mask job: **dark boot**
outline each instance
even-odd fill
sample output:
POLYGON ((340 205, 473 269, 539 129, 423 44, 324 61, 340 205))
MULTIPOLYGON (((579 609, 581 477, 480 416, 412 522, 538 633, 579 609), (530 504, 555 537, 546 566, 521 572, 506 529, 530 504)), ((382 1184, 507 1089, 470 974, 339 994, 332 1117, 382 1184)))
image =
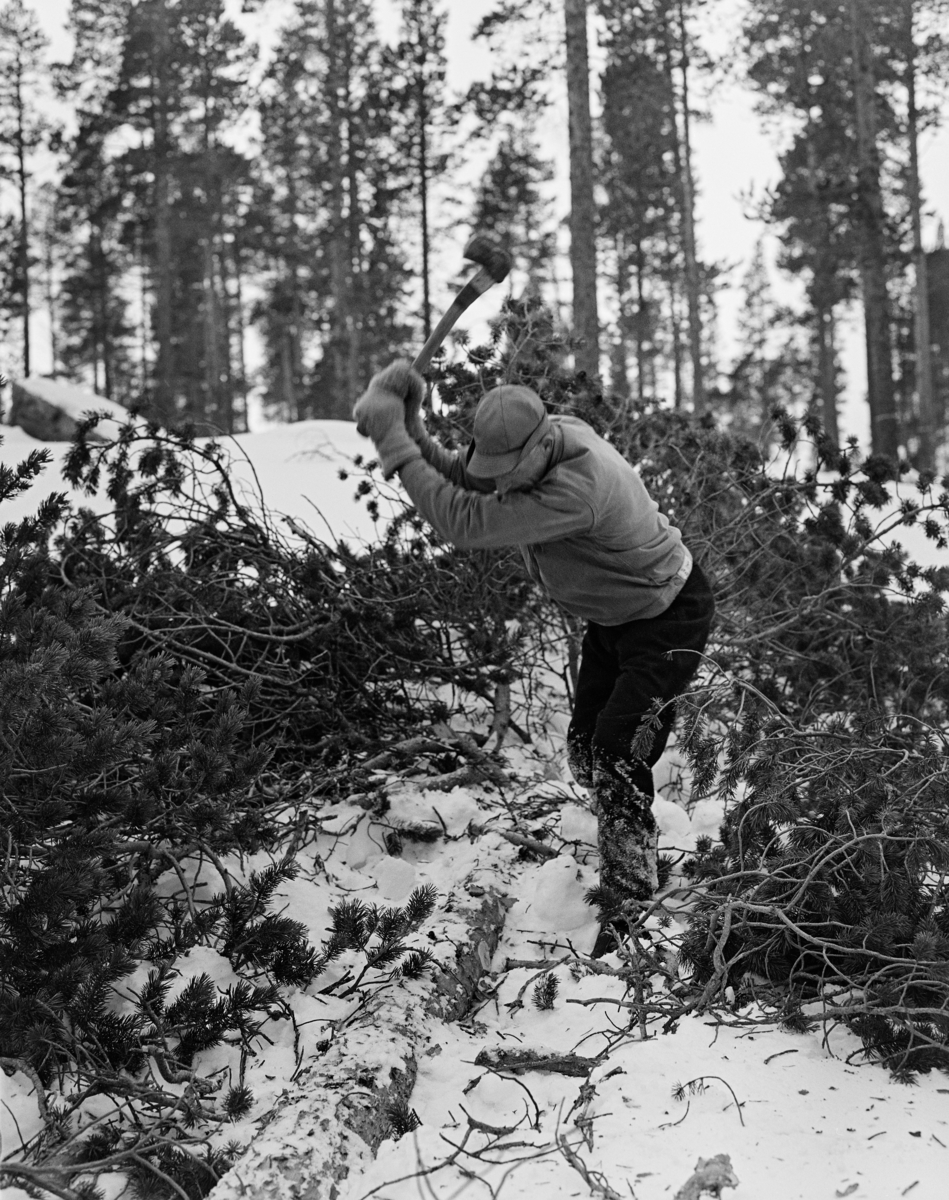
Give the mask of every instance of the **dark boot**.
POLYGON ((657 856, 658 832, 651 808, 653 788, 651 769, 641 762, 626 761, 597 752, 594 762, 594 792, 598 817, 598 844, 600 860, 599 885, 594 894, 600 912, 601 928, 592 953, 596 958, 613 950, 625 926, 625 917, 633 917, 640 904, 649 902, 657 889, 657 856))
POLYGON ((653 789, 650 768, 639 762, 629 762, 597 754, 594 766, 594 787, 598 816, 598 843, 600 858, 600 886, 605 898, 611 894, 614 898, 612 907, 620 913, 626 900, 650 901, 657 889, 657 858, 658 832, 651 808, 653 789))

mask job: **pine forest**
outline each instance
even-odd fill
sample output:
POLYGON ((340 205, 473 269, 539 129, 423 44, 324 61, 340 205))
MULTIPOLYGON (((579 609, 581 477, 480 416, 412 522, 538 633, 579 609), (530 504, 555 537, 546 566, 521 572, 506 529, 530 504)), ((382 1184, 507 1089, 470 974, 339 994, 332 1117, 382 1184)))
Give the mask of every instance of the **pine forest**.
POLYGON ((446 9, 434 0, 400 0, 396 40, 382 40, 371 0, 261 0, 242 6, 276 29, 266 40, 242 33, 223 0, 71 0, 68 16, 73 48, 67 62, 52 61, 37 13, 25 0, 7 0, 2 9, 0 313, 5 374, 29 376, 41 356, 49 374, 85 382, 99 394, 163 420, 227 433, 246 429, 252 398, 265 419, 343 418, 374 371, 430 331, 444 250, 475 228, 498 236, 515 253, 514 294, 540 297, 574 345, 578 365, 633 405, 656 404, 718 416, 732 427, 760 437, 775 406, 818 414, 829 437, 840 440, 842 324, 857 311, 866 347, 865 395, 873 450, 931 469, 945 447, 949 380, 948 257, 931 218, 944 198, 924 194, 918 147, 945 114, 947 12, 940 0, 861 0, 804 4, 748 0, 728 52, 704 45, 723 0, 497 4, 471 30, 492 72, 459 91, 446 76, 446 9), (747 201, 763 231, 775 240, 778 271, 798 284, 799 304, 777 304, 760 253, 738 273, 726 250, 701 245, 702 182, 694 166, 695 129, 715 116, 715 84, 740 77, 780 148, 778 179, 747 201), (542 134, 547 111, 570 95, 569 201, 558 205, 551 187, 559 151, 542 134), (722 357, 716 311, 723 289, 741 293, 735 351, 722 357), (587 53, 587 19, 597 50, 587 53))

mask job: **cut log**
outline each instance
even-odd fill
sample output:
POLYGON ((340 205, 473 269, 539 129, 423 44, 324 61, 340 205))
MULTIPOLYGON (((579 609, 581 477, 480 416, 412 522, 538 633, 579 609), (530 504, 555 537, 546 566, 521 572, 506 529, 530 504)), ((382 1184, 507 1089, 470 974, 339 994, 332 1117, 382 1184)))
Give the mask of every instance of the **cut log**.
POLYGON ((434 991, 426 1006, 429 1014, 443 1021, 460 1021, 466 1016, 476 999, 481 982, 497 949, 503 928, 506 911, 504 899, 495 894, 489 894, 483 900, 480 906, 465 913, 466 937, 456 945, 454 962, 440 964, 434 975, 434 991))
POLYGON ((424 1016, 419 1012, 418 997, 403 987, 380 994, 362 1019, 340 1035, 323 1057, 306 1064, 261 1123, 251 1146, 209 1193, 213 1200, 287 1200, 335 1200, 349 1172, 365 1165, 392 1131, 388 1113, 395 1104, 408 1102, 416 1077, 416 1048, 426 1041, 424 1016))
POLYGON ((437 930, 436 965, 431 978, 382 990, 354 1024, 341 1032, 324 1056, 306 1064, 261 1123, 252 1144, 209 1194, 211 1200, 336 1200, 342 1181, 369 1161, 392 1131, 389 1114, 394 1105, 408 1103, 415 1082, 418 1056, 437 1038, 438 1023, 463 1019, 477 998, 480 984, 500 939, 506 910, 503 898, 488 894, 477 908, 446 906, 446 930, 437 930))

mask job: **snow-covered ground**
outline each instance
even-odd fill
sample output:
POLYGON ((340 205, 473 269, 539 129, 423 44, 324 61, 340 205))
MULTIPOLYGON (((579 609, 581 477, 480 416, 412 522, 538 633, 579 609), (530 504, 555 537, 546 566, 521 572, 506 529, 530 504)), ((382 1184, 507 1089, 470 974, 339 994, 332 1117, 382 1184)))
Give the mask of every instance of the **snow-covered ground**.
MULTIPOLYGON (((285 989, 294 1019, 265 1022, 245 1079, 256 1099, 250 1114, 225 1125, 217 1139, 247 1144, 250 1153, 215 1189, 216 1200, 242 1196, 329 1196, 328 1183, 256 1185, 268 1162, 313 1156, 316 1118, 326 1100, 305 1088, 308 1066, 318 1065, 328 1031, 346 1029, 348 1053, 362 1055, 370 1075, 403 1063, 386 1032, 396 1012, 414 1032, 418 1075, 409 1103, 422 1124, 397 1140, 384 1140, 375 1161, 356 1138, 338 1200, 490 1197, 555 1200, 587 1196, 649 1200, 700 1195, 684 1187, 699 1160, 727 1153, 738 1183, 728 1194, 738 1200, 943 1198, 949 1175, 949 1078, 934 1072, 908 1088, 861 1059, 857 1040, 841 1028, 799 1036, 760 1022, 756 1009, 721 1007, 663 1029, 662 1019, 631 1025, 619 957, 584 963, 597 929, 582 894, 596 880, 595 825, 586 794, 565 774, 554 728, 550 747, 507 746, 511 783, 429 791, 422 773, 389 773, 385 783, 391 805, 384 817, 370 817, 357 794, 329 807, 313 801, 319 834, 300 855, 301 874, 282 888, 277 907, 308 927, 316 944, 326 935, 329 908, 345 897, 398 905, 421 883, 437 888, 438 908, 417 936, 418 945, 447 945, 461 933, 459 913, 495 892, 507 908, 500 944, 487 961, 476 1007, 461 1024, 447 1024, 421 1012, 425 981, 403 981, 381 990, 366 1007, 321 994, 327 975, 304 989, 285 989), (596 1059, 586 1076, 539 1069, 516 1075, 495 1052, 514 1050, 596 1059), (502 832, 536 833, 541 825, 561 852, 544 862, 525 858, 502 832), (422 822, 442 827, 434 841, 405 839, 395 855, 384 839, 391 827, 422 822), (559 981, 552 1009, 538 1009, 533 1002, 534 985, 547 970, 559 981)), ((309 422, 236 439, 252 461, 268 504, 321 531, 316 509, 337 536, 373 537, 373 524, 337 471, 369 446, 346 422, 309 422)), ((672 752, 659 766, 656 811, 666 846, 688 851, 699 834, 714 836, 722 812, 709 800, 688 811, 677 804, 681 768, 672 752)), ((0 1076, 3 1155, 10 1155, 40 1128, 39 1108, 25 1075, 0 1076)), ((207 970, 222 989, 235 980, 225 959, 207 948, 193 950, 177 986, 207 970)), ((64 487, 52 466, 41 484, 0 511, 0 523, 34 508, 43 493, 64 487)), ((199 1070, 237 1080, 238 1051, 224 1046, 199 1056, 199 1070)), ((2 461, 17 462, 39 444, 18 430, 3 427, 2 461)), ((238 880, 269 861, 259 855, 225 864, 238 880)), ((5 1200, 25 1200, 27 1194, 11 1187, 5 1200)), ((122 1194, 118 1177, 107 1200, 122 1194)))

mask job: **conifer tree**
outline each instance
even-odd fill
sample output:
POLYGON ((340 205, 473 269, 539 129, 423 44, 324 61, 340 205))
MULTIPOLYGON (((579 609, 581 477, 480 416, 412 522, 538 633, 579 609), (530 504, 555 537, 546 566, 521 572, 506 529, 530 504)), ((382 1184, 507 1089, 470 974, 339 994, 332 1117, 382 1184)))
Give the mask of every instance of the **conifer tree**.
POLYGON ((813 0, 802 6, 783 0, 753 0, 745 27, 750 79, 759 91, 763 111, 794 114, 803 125, 783 158, 786 173, 777 190, 776 219, 786 221, 791 258, 807 271, 820 364, 819 374, 825 421, 832 419, 832 375, 834 310, 858 280, 864 313, 872 442, 875 451, 895 458, 900 444, 892 361, 894 340, 893 275, 902 268, 897 206, 885 196, 881 157, 898 132, 891 99, 897 64, 892 50, 897 43, 894 8, 883 0, 850 0, 843 6, 828 0, 813 0))
POLYGON ((552 308, 558 305, 555 262, 556 236, 552 204, 545 187, 554 179, 554 163, 543 157, 538 129, 551 104, 550 76, 562 70, 561 21, 550 0, 527 0, 516 7, 500 5, 479 22, 473 37, 489 47, 492 65, 490 77, 473 82, 456 109, 474 122, 472 137, 490 148, 488 162, 478 185, 471 217, 472 228, 494 234, 511 253, 514 265, 511 285, 552 308))
POLYGON ((260 92, 261 150, 257 165, 250 240, 266 279, 266 299, 254 312, 266 339, 267 406, 293 419, 311 416, 349 418, 354 397, 370 376, 409 339, 401 308, 408 279, 401 245, 398 204, 411 185, 404 169, 401 90, 403 83, 378 42, 368 0, 299 0, 293 17, 282 34, 260 92), (333 21, 334 64, 329 63, 329 21, 333 21))
POLYGON ((602 215, 604 237, 612 253, 619 316, 613 358, 614 386, 627 395, 630 358, 635 364, 635 385, 631 393, 641 402, 665 391, 664 376, 671 374, 674 405, 679 408, 685 396, 683 363, 687 355, 692 359, 693 403, 701 412, 708 338, 703 331, 703 314, 709 305, 706 269, 695 257, 691 221, 692 174, 684 136, 682 85, 682 14, 666 0, 632 6, 608 0, 597 0, 605 24, 607 60, 601 83, 603 113, 602 176, 608 199, 602 215), (697 302, 694 283, 699 281, 697 302))
POLYGON ((401 0, 402 27, 399 41, 385 56, 390 77, 391 99, 404 118, 400 132, 409 155, 402 163, 416 216, 419 240, 418 264, 422 288, 421 318, 423 339, 429 335, 432 326, 431 263, 436 228, 433 219, 433 192, 450 163, 443 144, 451 119, 445 98, 445 31, 447 16, 437 0, 401 0))
POLYGON ((778 438, 780 432, 775 429, 772 413, 779 408, 791 412, 808 410, 811 401, 810 382, 805 365, 809 356, 802 347, 792 314, 777 304, 772 293, 764 250, 763 239, 759 238, 742 284, 743 302, 736 321, 739 342, 735 365, 732 369, 727 423, 731 432, 751 438, 764 447, 778 438))
POLYGON ((106 155, 103 144, 109 123, 91 113, 85 113, 69 146, 69 155, 60 181, 56 216, 58 241, 62 249, 63 271, 60 319, 62 330, 61 357, 64 368, 77 378, 87 378, 95 392, 128 405, 141 402, 132 355, 132 331, 123 289, 130 258, 123 242, 123 181, 106 155))
POLYGON ((491 233, 510 249, 516 269, 522 273, 527 291, 539 297, 548 291, 552 281, 555 235, 551 220, 549 199, 545 198, 543 187, 553 179, 552 165, 541 157, 536 140, 522 127, 509 126, 503 133, 479 185, 472 214, 472 228, 491 233))
MULTIPOLYGON (((154 350, 148 399, 152 413, 167 423, 187 419, 218 429, 232 429, 234 398, 243 385, 234 364, 234 331, 228 323, 232 308, 226 286, 228 250, 224 234, 229 208, 247 170, 243 158, 227 142, 244 106, 243 78, 248 67, 247 47, 219 0, 73 0, 71 18, 77 46, 65 78, 65 90, 79 108, 80 124, 72 155, 81 162, 91 145, 108 146, 110 133, 122 128, 129 135, 102 157, 103 175, 115 181, 113 215, 118 238, 129 249, 136 246, 147 270, 148 295, 154 350)), ((86 219, 94 228, 99 201, 89 193, 86 219)), ((116 271, 128 274, 117 261, 116 271)))
POLYGON ((47 42, 34 13, 20 0, 7 0, 0 10, 0 179, 6 173, 13 181, 16 193, 17 244, 12 291, 18 313, 22 339, 22 367, 24 375, 29 375, 32 369, 30 323, 32 258, 29 191, 31 183, 31 156, 40 144, 47 129, 47 124, 40 115, 42 107, 39 101, 45 67, 44 54, 47 42))

